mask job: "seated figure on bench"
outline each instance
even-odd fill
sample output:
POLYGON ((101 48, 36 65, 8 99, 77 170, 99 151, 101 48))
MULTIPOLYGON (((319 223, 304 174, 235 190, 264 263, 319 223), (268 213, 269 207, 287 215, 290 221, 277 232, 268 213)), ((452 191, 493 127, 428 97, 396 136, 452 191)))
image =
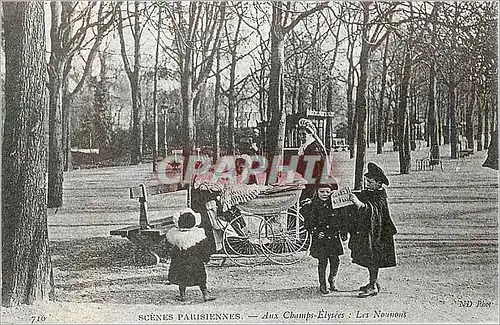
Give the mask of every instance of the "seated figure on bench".
MULTIPOLYGON (((227 229, 229 223, 240 215, 240 212, 231 199, 235 197, 242 198, 247 191, 251 191, 253 196, 258 194, 257 176, 248 167, 247 162, 251 161, 250 157, 243 155, 235 159, 233 166, 227 165, 223 172, 224 175, 232 175, 232 178, 221 177, 216 179, 213 177, 216 166, 204 173, 195 176, 193 180, 193 186, 191 192, 191 206, 193 210, 201 214, 202 220, 201 225, 205 230, 211 244, 214 253, 222 250, 223 234, 225 230, 229 234, 234 230, 234 237, 245 228, 245 224, 240 225, 241 229, 236 229, 227 229)), ((243 223, 243 219, 239 219, 243 223)))

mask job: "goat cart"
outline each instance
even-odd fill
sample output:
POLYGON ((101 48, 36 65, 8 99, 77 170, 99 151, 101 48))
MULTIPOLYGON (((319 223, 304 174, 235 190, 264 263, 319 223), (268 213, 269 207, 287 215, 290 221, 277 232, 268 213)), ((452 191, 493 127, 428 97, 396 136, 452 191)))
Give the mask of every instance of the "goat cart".
POLYGON ((198 210, 204 206, 208 220, 206 229, 208 234, 212 234, 217 253, 214 257, 222 257, 222 264, 228 258, 234 263, 241 266, 255 266, 267 261, 275 264, 286 265, 298 262, 308 254, 311 243, 310 236, 304 226, 304 219, 300 212, 299 199, 304 185, 300 184, 251 185, 241 184, 217 184, 202 182, 190 187, 190 201, 193 209, 198 210))

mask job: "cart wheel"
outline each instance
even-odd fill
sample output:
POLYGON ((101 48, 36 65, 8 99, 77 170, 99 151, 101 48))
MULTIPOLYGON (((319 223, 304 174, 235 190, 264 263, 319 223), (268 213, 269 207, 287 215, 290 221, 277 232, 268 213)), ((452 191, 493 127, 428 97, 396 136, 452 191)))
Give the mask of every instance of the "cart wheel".
POLYGON ((262 229, 263 218, 259 216, 251 214, 243 214, 231 220, 224 231, 223 248, 225 253, 231 261, 240 266, 255 266, 260 264, 267 259, 263 251, 260 240, 259 230, 262 229))
POLYGON ((277 215, 268 216, 264 217, 263 229, 259 232, 264 236, 261 239, 263 249, 268 259, 277 264, 288 265, 296 263, 308 255, 311 244, 311 240, 309 234, 304 226, 304 218, 296 208, 291 208, 277 215))

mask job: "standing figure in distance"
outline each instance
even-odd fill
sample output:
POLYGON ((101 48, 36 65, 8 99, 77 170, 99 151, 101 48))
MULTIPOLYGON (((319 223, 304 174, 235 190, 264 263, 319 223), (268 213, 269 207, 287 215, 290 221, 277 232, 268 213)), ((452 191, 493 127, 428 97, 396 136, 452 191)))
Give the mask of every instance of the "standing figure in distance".
POLYGON ((263 153, 263 143, 259 128, 256 127, 252 129, 252 133, 253 137, 252 147, 255 152, 255 154, 262 155, 263 153))
POLYGON ((337 291, 335 284, 335 278, 337 274, 340 262, 339 258, 344 252, 341 240, 343 241, 347 240, 347 221, 344 213, 339 209, 332 209, 331 195, 333 191, 338 189, 337 183, 323 183, 318 185, 312 200, 308 200, 301 209, 304 219, 304 225, 312 237, 312 242, 310 250, 310 255, 318 259, 318 274, 321 293, 328 294, 326 283, 326 271, 329 261, 330 265, 330 272, 328 277, 329 287, 329 291, 337 291))
POLYGON ((205 230, 199 227, 201 220, 201 214, 194 212, 191 208, 186 208, 177 215, 174 215, 174 228, 167 232, 166 237, 167 241, 172 244, 170 268, 168 274, 168 279, 171 284, 178 284, 180 293, 179 300, 184 301, 185 299, 186 287, 195 286, 199 286, 203 296, 203 301, 210 301, 216 299, 208 295, 207 285, 206 287, 207 276, 205 268, 205 264, 209 261, 212 248, 205 234, 205 230))
POLYGON ((351 251, 352 262, 359 265, 367 268, 369 272, 369 282, 367 285, 360 287, 359 297, 367 297, 377 295, 380 290, 380 287, 377 281, 380 268, 392 267, 396 266, 396 260, 394 240, 393 236, 398 232, 390 216, 387 200, 387 193, 382 184, 389 185, 389 181, 381 168, 375 164, 370 162, 368 165, 368 172, 364 175, 366 180, 366 189, 357 194, 351 193, 350 198, 355 206, 353 216, 352 229, 350 230, 351 236, 349 242, 349 247, 351 251))

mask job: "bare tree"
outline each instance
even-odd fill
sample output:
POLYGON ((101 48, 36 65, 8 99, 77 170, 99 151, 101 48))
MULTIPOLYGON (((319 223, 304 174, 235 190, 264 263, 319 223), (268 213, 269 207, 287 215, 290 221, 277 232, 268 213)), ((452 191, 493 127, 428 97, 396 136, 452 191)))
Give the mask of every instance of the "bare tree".
POLYGON ((67 2, 51 2, 51 28, 50 32, 51 46, 51 53, 48 66, 49 78, 48 86, 50 95, 49 134, 48 207, 62 207, 62 197, 63 171, 71 170, 71 108, 74 97, 81 89, 86 79, 90 74, 94 59, 101 43, 113 22, 114 8, 112 4, 100 3, 95 16, 96 3, 90 3, 83 5, 79 3, 67 2), (80 56, 84 58, 84 68, 73 90, 69 87, 69 75, 73 67, 75 56, 80 56), (90 44, 90 50, 86 51, 83 49, 90 44), (90 31, 94 31, 93 35, 89 37, 90 31), (79 28, 74 27, 79 22, 79 28))
POLYGON ((383 128, 385 124, 383 120, 384 118, 383 113, 384 115, 384 100, 385 96, 387 79, 388 63, 388 58, 390 35, 386 39, 386 43, 383 52, 382 65, 381 85, 379 101, 377 109, 377 130, 376 134, 377 144, 377 154, 381 154, 383 147, 383 128))
POLYGON ((141 2, 134 2, 132 12, 129 11, 129 2, 127 2, 127 17, 123 18, 122 10, 119 10, 119 14, 117 19, 119 38, 120 36, 121 53, 126 73, 130 83, 132 106, 132 112, 131 153, 131 164, 139 164, 143 158, 143 122, 142 101, 140 87, 140 71, 141 53, 140 48, 143 29, 144 25, 141 25, 141 2), (133 54, 133 64, 131 64, 128 55, 127 46, 124 35, 124 19, 127 19, 130 30, 133 40, 133 46, 132 50, 133 54))
POLYGON ((50 32, 51 40, 51 53, 48 67, 49 75, 49 91, 50 95, 49 102, 49 148, 48 171, 48 207, 58 207, 62 206, 63 196, 63 171, 62 122, 62 73, 64 65, 64 58, 63 45, 59 36, 60 35, 61 17, 62 6, 61 2, 50 2, 51 12, 51 28, 50 32))
POLYGON ((269 126, 269 131, 267 134, 267 148, 268 160, 272 161, 273 157, 282 155, 284 144, 286 117, 286 111, 283 102, 284 93, 283 84, 284 48, 285 38, 290 31, 294 29, 297 24, 305 18, 314 13, 328 7, 328 3, 324 2, 302 12, 292 20, 290 8, 292 4, 291 2, 272 2, 272 18, 270 36, 271 41, 270 68, 268 98, 268 107, 270 115, 269 126))
POLYGON ((359 64, 360 74, 356 94, 356 124, 357 124, 355 177, 354 186, 357 190, 362 187, 362 180, 365 161, 366 149, 366 118, 367 114, 366 107, 366 96, 368 80, 369 61, 372 51, 380 45, 389 34, 390 30, 386 29, 386 23, 390 22, 393 11, 397 5, 392 3, 385 8, 377 8, 377 16, 371 22, 370 11, 373 4, 376 9, 380 4, 366 1, 360 3, 362 9, 361 42, 361 49, 359 59, 359 64))
POLYGON ((225 92, 228 99, 228 130, 227 139, 228 143, 227 152, 229 155, 233 155, 235 150, 235 141, 234 126, 235 120, 236 98, 236 73, 238 54, 238 46, 241 40, 239 40, 243 18, 242 14, 238 12, 238 7, 242 7, 240 2, 239 4, 235 4, 234 9, 236 12, 237 21, 235 30, 233 32, 233 38, 230 39, 231 34, 228 25, 230 20, 226 20, 224 24, 226 40, 228 47, 230 59, 229 84, 228 88, 225 92))
POLYGON ((221 31, 224 25, 226 3, 190 2, 186 5, 180 2, 166 5, 175 34, 175 49, 177 57, 174 57, 179 68, 178 72, 180 78, 182 105, 183 147, 183 154, 185 158, 194 151, 195 143, 195 126, 194 122, 195 100, 198 94, 202 89, 211 71, 219 40, 221 31))
POLYGON ((43 2, 3 2, 6 75, 5 86, 6 99, 4 133, 2 148, 2 305, 9 306, 34 303, 47 300, 52 291, 52 272, 49 250, 46 197, 47 147, 47 132, 48 112, 46 90, 45 31, 43 2))
POLYGON ((466 64, 469 54, 466 47, 463 43, 463 30, 470 15, 466 3, 441 3, 443 9, 438 17, 439 27, 437 40, 440 50, 436 52, 439 66, 439 72, 442 77, 441 79, 447 87, 449 128, 450 136, 449 140, 451 147, 451 158, 456 160, 459 156, 459 134, 458 130, 461 120, 458 111, 457 99, 459 95, 460 85, 469 78, 469 71, 466 64), (457 69, 457 64, 464 64, 464 69, 457 69))
POLYGON ((156 43, 155 55, 154 76, 153 101, 153 114, 154 134, 153 157, 153 163, 152 167, 153 169, 153 173, 157 173, 158 148, 158 102, 157 98, 158 86, 158 71, 159 55, 160 41, 161 31, 162 7, 159 5, 158 10, 157 34, 156 43))
POLYGON ((431 164, 435 164, 439 161, 440 153, 439 154, 438 131, 436 97, 436 82, 437 76, 436 67, 436 63, 434 59, 435 55, 434 55, 436 48, 436 27, 437 29, 435 18, 437 17, 440 6, 440 2, 435 2, 430 16, 431 31, 430 45, 429 79, 428 104, 428 133, 430 136, 430 146, 431 164))
POLYGON ((410 170, 411 157, 410 156, 410 143, 409 139, 410 123, 408 111, 408 92, 412 70, 412 53, 411 46, 405 44, 401 85, 399 98, 397 126, 398 128, 400 172, 402 174, 408 174, 410 170))
MULTIPOLYGON (((348 127, 347 136, 347 142, 349 146, 350 158, 354 158, 355 154, 355 142, 357 131, 357 123, 355 123, 355 113, 354 92, 355 88, 354 86, 355 76, 359 74, 354 63, 354 50, 358 32, 357 34, 358 25, 351 23, 351 15, 355 15, 355 11, 347 9, 346 12, 348 19, 345 23, 348 43, 346 53, 346 57, 349 64, 346 82, 347 86, 346 88, 347 106, 347 123, 348 127)), ((348 5, 347 3, 342 5, 348 5)))
MULTIPOLYGON (((220 116, 219 118, 220 112, 220 106, 221 84, 221 78, 220 73, 217 73, 215 77, 216 79, 215 83, 214 96, 214 122, 213 145, 214 150, 212 158, 214 163, 218 161, 220 157, 220 116)), ((218 50, 216 56, 216 71, 220 71, 220 50, 218 50)))

